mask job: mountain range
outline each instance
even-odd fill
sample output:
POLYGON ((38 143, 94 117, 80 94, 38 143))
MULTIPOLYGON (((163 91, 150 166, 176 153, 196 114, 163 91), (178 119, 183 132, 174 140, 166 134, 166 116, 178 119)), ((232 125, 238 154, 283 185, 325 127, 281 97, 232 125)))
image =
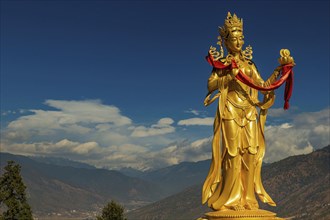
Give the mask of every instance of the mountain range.
MULTIPOLYGON (((27 188, 28 200, 32 207, 34 215, 40 219, 66 219, 70 218, 89 219, 100 213, 101 208, 112 199, 122 204, 127 211, 128 220, 149 219, 195 219, 202 216, 204 212, 210 211, 208 207, 201 205, 201 190, 202 184, 208 172, 210 160, 195 162, 186 162, 157 170, 144 172, 128 168, 117 171, 96 168, 90 165, 59 158, 35 157, 30 157, 1 153, 0 175, 7 160, 14 160, 22 166, 22 175, 27 188)), ((330 219, 329 208, 330 203, 329 160, 330 147, 329 146, 310 154, 294 156, 274 163, 263 166, 263 181, 266 189, 278 205, 275 209, 263 206, 262 208, 277 212, 279 216, 286 217, 294 216, 298 219, 330 219)))
MULTIPOLYGON (((309 154, 289 157, 283 160, 264 166, 262 172, 264 187, 277 204, 275 208, 259 203, 261 208, 275 212, 281 217, 285 217, 286 219, 325 220, 330 219, 330 159, 330 145, 320 150, 315 151, 309 154)), ((154 203, 128 213, 128 219, 138 219, 149 220, 153 219, 162 220, 171 219, 182 220, 195 219, 202 217, 203 213, 211 211, 207 206, 201 204, 201 198, 202 180, 200 183, 188 188, 181 192, 154 203)))
MULTIPOLYGON (((124 205, 127 210, 132 209, 158 200, 166 196, 162 191, 160 187, 155 184, 145 181, 141 179, 127 176, 117 171, 113 171, 104 169, 89 168, 80 168, 86 165, 75 162, 75 167, 63 165, 52 164, 52 160, 47 160, 47 163, 40 162, 40 158, 32 158, 4 153, 0 153, 1 163, 1 168, 0 175, 7 161, 12 160, 21 165, 21 174, 27 187, 27 192, 28 200, 36 217, 53 217, 58 219, 59 216, 88 218, 95 216, 106 203, 112 199, 124 205)), ((66 161, 66 165, 72 163, 66 161)))

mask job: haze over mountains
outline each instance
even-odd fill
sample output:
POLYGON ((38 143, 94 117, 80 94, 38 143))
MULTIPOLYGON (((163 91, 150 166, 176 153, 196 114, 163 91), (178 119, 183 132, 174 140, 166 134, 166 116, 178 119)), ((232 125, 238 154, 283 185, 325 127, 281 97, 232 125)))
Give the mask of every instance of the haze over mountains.
MULTIPOLYGON (((209 168, 210 160, 195 162, 187 162, 157 170, 148 172, 143 172, 128 168, 121 170, 121 172, 95 168, 95 167, 77 162, 56 158, 30 158, 23 156, 1 153, 1 175, 7 160, 14 160, 22 166, 22 175, 28 189, 28 197, 34 213, 38 217, 46 216, 58 219, 65 217, 73 217, 86 218, 95 216, 109 199, 114 199, 124 205, 128 213, 128 220, 143 219, 196 219, 209 209, 201 204, 201 186, 209 168)), ((290 157, 275 163, 263 167, 263 178, 265 187, 278 205, 275 210, 279 215, 285 217, 296 216, 300 219, 330 219, 329 207, 330 201, 329 162, 330 148, 329 146, 310 154, 290 157)))

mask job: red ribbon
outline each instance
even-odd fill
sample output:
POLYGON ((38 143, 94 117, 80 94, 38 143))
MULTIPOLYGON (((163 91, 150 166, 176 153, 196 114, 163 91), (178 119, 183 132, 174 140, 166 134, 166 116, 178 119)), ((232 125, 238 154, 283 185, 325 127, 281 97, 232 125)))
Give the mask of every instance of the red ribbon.
MULTIPOLYGON (((270 85, 266 87, 259 86, 255 84, 254 84, 253 80, 246 75, 240 70, 236 77, 239 80, 243 83, 255 89, 263 91, 270 91, 279 88, 285 81, 286 85, 285 83, 284 102, 285 100, 284 108, 286 111, 289 107, 289 101, 292 94, 293 84, 293 69, 292 71, 293 65, 291 64, 286 64, 288 65, 283 65, 281 71, 281 77, 270 85)), ((231 64, 227 65, 224 65, 221 61, 215 60, 213 59, 212 55, 209 54, 206 58, 210 65, 214 67, 214 68, 223 69, 229 69, 238 68, 238 67, 234 59, 233 59, 231 64)))

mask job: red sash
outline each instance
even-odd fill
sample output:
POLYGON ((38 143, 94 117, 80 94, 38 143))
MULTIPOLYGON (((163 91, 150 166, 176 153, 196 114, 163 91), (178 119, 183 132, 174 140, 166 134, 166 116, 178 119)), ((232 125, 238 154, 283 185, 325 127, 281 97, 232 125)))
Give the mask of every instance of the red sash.
MULTIPOLYGON (((270 91, 279 88, 285 81, 286 85, 285 83, 284 102, 285 100, 284 108, 286 111, 289 107, 289 100, 292 94, 293 84, 293 71, 292 69, 294 65, 292 64, 286 64, 288 65, 283 65, 281 71, 281 77, 270 85, 266 87, 259 86, 255 84, 254 84, 253 80, 244 74, 243 74, 241 70, 239 72, 236 76, 237 79, 243 83, 251 87, 252 88, 263 91, 270 91)), ((227 65, 225 65, 220 61, 214 60, 212 56, 212 55, 209 54, 206 58, 209 64, 215 68, 220 69, 229 69, 238 68, 236 63, 234 59, 233 59, 231 64, 227 65)))

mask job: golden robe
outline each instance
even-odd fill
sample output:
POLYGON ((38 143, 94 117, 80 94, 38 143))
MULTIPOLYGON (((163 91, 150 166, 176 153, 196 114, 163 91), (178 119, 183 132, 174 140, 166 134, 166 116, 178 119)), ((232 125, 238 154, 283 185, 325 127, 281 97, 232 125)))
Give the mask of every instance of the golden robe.
MULTIPOLYGON (((265 151, 264 130, 264 126, 268 108, 274 103, 274 96, 272 92, 266 94, 263 102, 258 102, 258 91, 242 83, 234 78, 230 73, 231 70, 219 69, 214 68, 208 82, 208 95, 215 91, 218 91, 217 97, 219 102, 214 122, 214 135, 212 145, 212 161, 211 166, 203 187, 202 200, 203 203, 208 202, 209 207, 215 210, 230 209, 237 206, 241 206, 250 209, 259 207, 255 194, 257 194, 262 202, 275 206, 276 205, 264 189, 261 180, 261 166, 265 151), (258 115, 257 106, 261 109, 258 115)), ((251 78, 256 84, 263 85, 271 83, 274 79, 274 77, 264 82, 261 78, 256 68, 252 62, 243 64, 242 72, 251 78)), ((211 101, 204 103, 207 105, 214 101, 215 96, 211 101)))

